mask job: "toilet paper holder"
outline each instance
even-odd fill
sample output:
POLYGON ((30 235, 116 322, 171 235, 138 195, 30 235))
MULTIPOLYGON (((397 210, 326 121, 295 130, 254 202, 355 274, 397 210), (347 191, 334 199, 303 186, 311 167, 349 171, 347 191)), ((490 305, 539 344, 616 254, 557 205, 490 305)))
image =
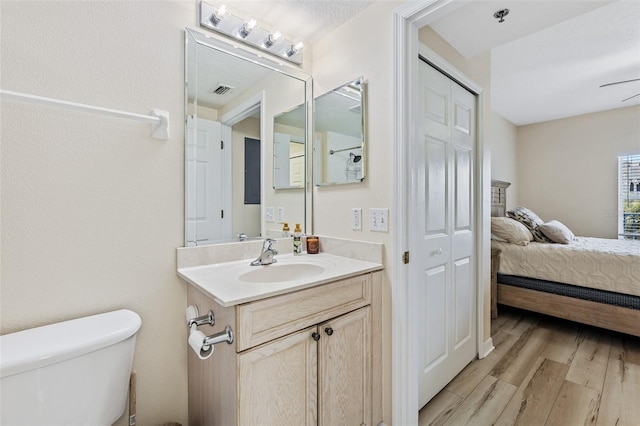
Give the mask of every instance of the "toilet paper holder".
MULTIPOLYGON (((207 314, 205 315, 187 319, 187 327, 191 329, 193 325, 198 326, 205 325, 203 324, 208 324, 212 326, 215 325, 215 317, 213 311, 209 310, 207 314)), ((192 307, 194 308, 191 312, 195 312, 195 315, 197 315, 197 307, 192 305, 190 308, 192 307)), ((191 311, 187 310, 188 313, 191 311)))
POLYGON ((224 331, 205 337, 203 344, 203 349, 207 350, 209 346, 219 343, 226 342, 229 344, 232 344, 234 340, 234 334, 231 327, 227 325, 224 331))
MULTIPOLYGON (((207 314, 198 317, 198 311, 197 306, 191 305, 187 309, 187 327, 191 330, 198 326, 208 324, 212 326, 215 325, 215 316, 212 310, 209 310, 207 314), (188 318, 193 315, 196 315, 194 317, 188 318)), ((228 324, 223 331, 207 336, 205 336, 202 349, 206 351, 209 349, 209 346, 219 343, 226 342, 231 345, 234 340, 234 334, 232 329, 228 324)))

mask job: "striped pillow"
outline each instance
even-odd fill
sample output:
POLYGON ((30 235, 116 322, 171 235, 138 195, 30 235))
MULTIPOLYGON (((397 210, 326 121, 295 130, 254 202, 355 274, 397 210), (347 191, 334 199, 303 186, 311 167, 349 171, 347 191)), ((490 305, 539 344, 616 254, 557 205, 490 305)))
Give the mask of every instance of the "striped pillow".
POLYGON ((551 243, 552 241, 544 235, 540 229, 538 229, 540 225, 544 224, 543 220, 531 210, 520 206, 506 212, 507 216, 518 221, 527 227, 532 234, 536 242, 551 243))

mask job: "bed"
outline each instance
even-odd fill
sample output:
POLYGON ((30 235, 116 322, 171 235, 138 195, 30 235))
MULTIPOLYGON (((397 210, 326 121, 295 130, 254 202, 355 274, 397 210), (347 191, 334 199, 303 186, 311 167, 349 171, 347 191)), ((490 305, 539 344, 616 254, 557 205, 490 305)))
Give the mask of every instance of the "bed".
MULTIPOLYGON (((567 244, 545 241, 536 241, 533 234, 528 242, 524 231, 518 230, 522 232, 520 241, 517 237, 509 242, 492 233, 492 249, 500 249, 500 259, 497 274, 497 303, 629 334, 640 337, 640 241, 607 239, 569 236, 567 244)), ((492 181, 492 217, 501 219, 492 219, 492 231, 496 222, 514 224, 511 219, 507 219, 506 202, 506 192, 509 182, 492 181)))

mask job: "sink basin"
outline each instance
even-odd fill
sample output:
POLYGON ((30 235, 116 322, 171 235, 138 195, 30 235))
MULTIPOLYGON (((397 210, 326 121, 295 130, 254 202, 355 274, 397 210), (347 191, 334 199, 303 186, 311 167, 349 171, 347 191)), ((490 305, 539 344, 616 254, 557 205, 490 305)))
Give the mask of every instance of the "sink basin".
POLYGON ((254 267, 255 269, 238 276, 238 280, 251 283, 269 282, 270 283, 296 280, 311 277, 320 274, 325 271, 324 267, 319 265, 308 263, 300 263, 282 264, 276 263, 270 265, 254 267))

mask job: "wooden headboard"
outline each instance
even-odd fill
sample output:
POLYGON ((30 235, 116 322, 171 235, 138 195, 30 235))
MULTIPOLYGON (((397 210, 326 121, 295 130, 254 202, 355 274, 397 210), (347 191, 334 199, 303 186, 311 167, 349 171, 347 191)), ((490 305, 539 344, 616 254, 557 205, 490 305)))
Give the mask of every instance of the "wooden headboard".
POLYGON ((491 217, 500 217, 506 215, 506 189, 512 184, 509 182, 500 181, 496 180, 491 180, 491 217))

